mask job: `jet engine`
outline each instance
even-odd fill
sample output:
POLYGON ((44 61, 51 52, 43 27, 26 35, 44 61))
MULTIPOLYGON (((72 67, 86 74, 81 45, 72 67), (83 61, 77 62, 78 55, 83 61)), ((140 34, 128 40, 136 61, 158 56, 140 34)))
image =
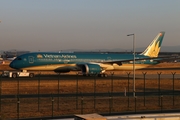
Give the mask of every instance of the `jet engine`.
POLYGON ((83 64, 85 65, 81 65, 83 75, 84 74, 100 74, 102 70, 100 66, 96 64, 83 64))

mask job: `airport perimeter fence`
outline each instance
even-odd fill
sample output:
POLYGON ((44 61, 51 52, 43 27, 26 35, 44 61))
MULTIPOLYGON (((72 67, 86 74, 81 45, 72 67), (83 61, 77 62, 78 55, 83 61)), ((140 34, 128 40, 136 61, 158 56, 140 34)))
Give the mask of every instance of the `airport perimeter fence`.
POLYGON ((163 76, 162 72, 157 72, 157 74, 148 75, 148 73, 144 72, 140 75, 136 75, 136 82, 135 86, 133 86, 133 76, 131 72, 128 72, 123 76, 111 73, 109 77, 104 78, 102 77, 100 78, 96 76, 89 76, 85 77, 77 74, 75 75, 37 75, 33 78, 4 78, 0 77, 0 107, 1 119, 6 119, 47 118, 60 118, 69 116, 73 116, 75 114, 82 114, 93 113, 106 114, 108 115, 124 113, 125 114, 129 113, 133 113, 153 111, 159 112, 180 110, 180 79, 179 75, 174 72, 170 74, 163 76), (133 96, 133 87, 137 87, 135 88, 135 92, 136 96, 133 96))

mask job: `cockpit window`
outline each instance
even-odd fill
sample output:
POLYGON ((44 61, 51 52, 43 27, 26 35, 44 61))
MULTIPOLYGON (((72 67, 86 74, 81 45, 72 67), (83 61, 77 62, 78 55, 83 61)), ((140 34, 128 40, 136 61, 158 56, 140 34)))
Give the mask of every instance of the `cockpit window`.
POLYGON ((23 60, 21 58, 17 58, 17 60, 23 60))

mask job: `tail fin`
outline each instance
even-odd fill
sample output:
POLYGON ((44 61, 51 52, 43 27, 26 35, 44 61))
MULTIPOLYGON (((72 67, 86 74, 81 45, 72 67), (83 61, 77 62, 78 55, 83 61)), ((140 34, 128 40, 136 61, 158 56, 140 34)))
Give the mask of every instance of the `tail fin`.
POLYGON ((139 55, 143 55, 151 57, 158 57, 159 51, 160 53, 160 48, 162 43, 165 32, 160 32, 154 39, 150 44, 146 49, 144 49, 146 50, 139 55))

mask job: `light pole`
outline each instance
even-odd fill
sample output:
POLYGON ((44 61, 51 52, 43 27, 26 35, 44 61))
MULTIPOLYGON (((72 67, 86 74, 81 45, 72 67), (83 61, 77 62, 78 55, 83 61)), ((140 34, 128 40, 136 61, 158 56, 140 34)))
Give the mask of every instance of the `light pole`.
POLYGON ((133 56, 134 54, 133 59, 133 96, 135 97, 136 96, 135 93, 135 34, 129 34, 126 36, 133 36, 133 56))

